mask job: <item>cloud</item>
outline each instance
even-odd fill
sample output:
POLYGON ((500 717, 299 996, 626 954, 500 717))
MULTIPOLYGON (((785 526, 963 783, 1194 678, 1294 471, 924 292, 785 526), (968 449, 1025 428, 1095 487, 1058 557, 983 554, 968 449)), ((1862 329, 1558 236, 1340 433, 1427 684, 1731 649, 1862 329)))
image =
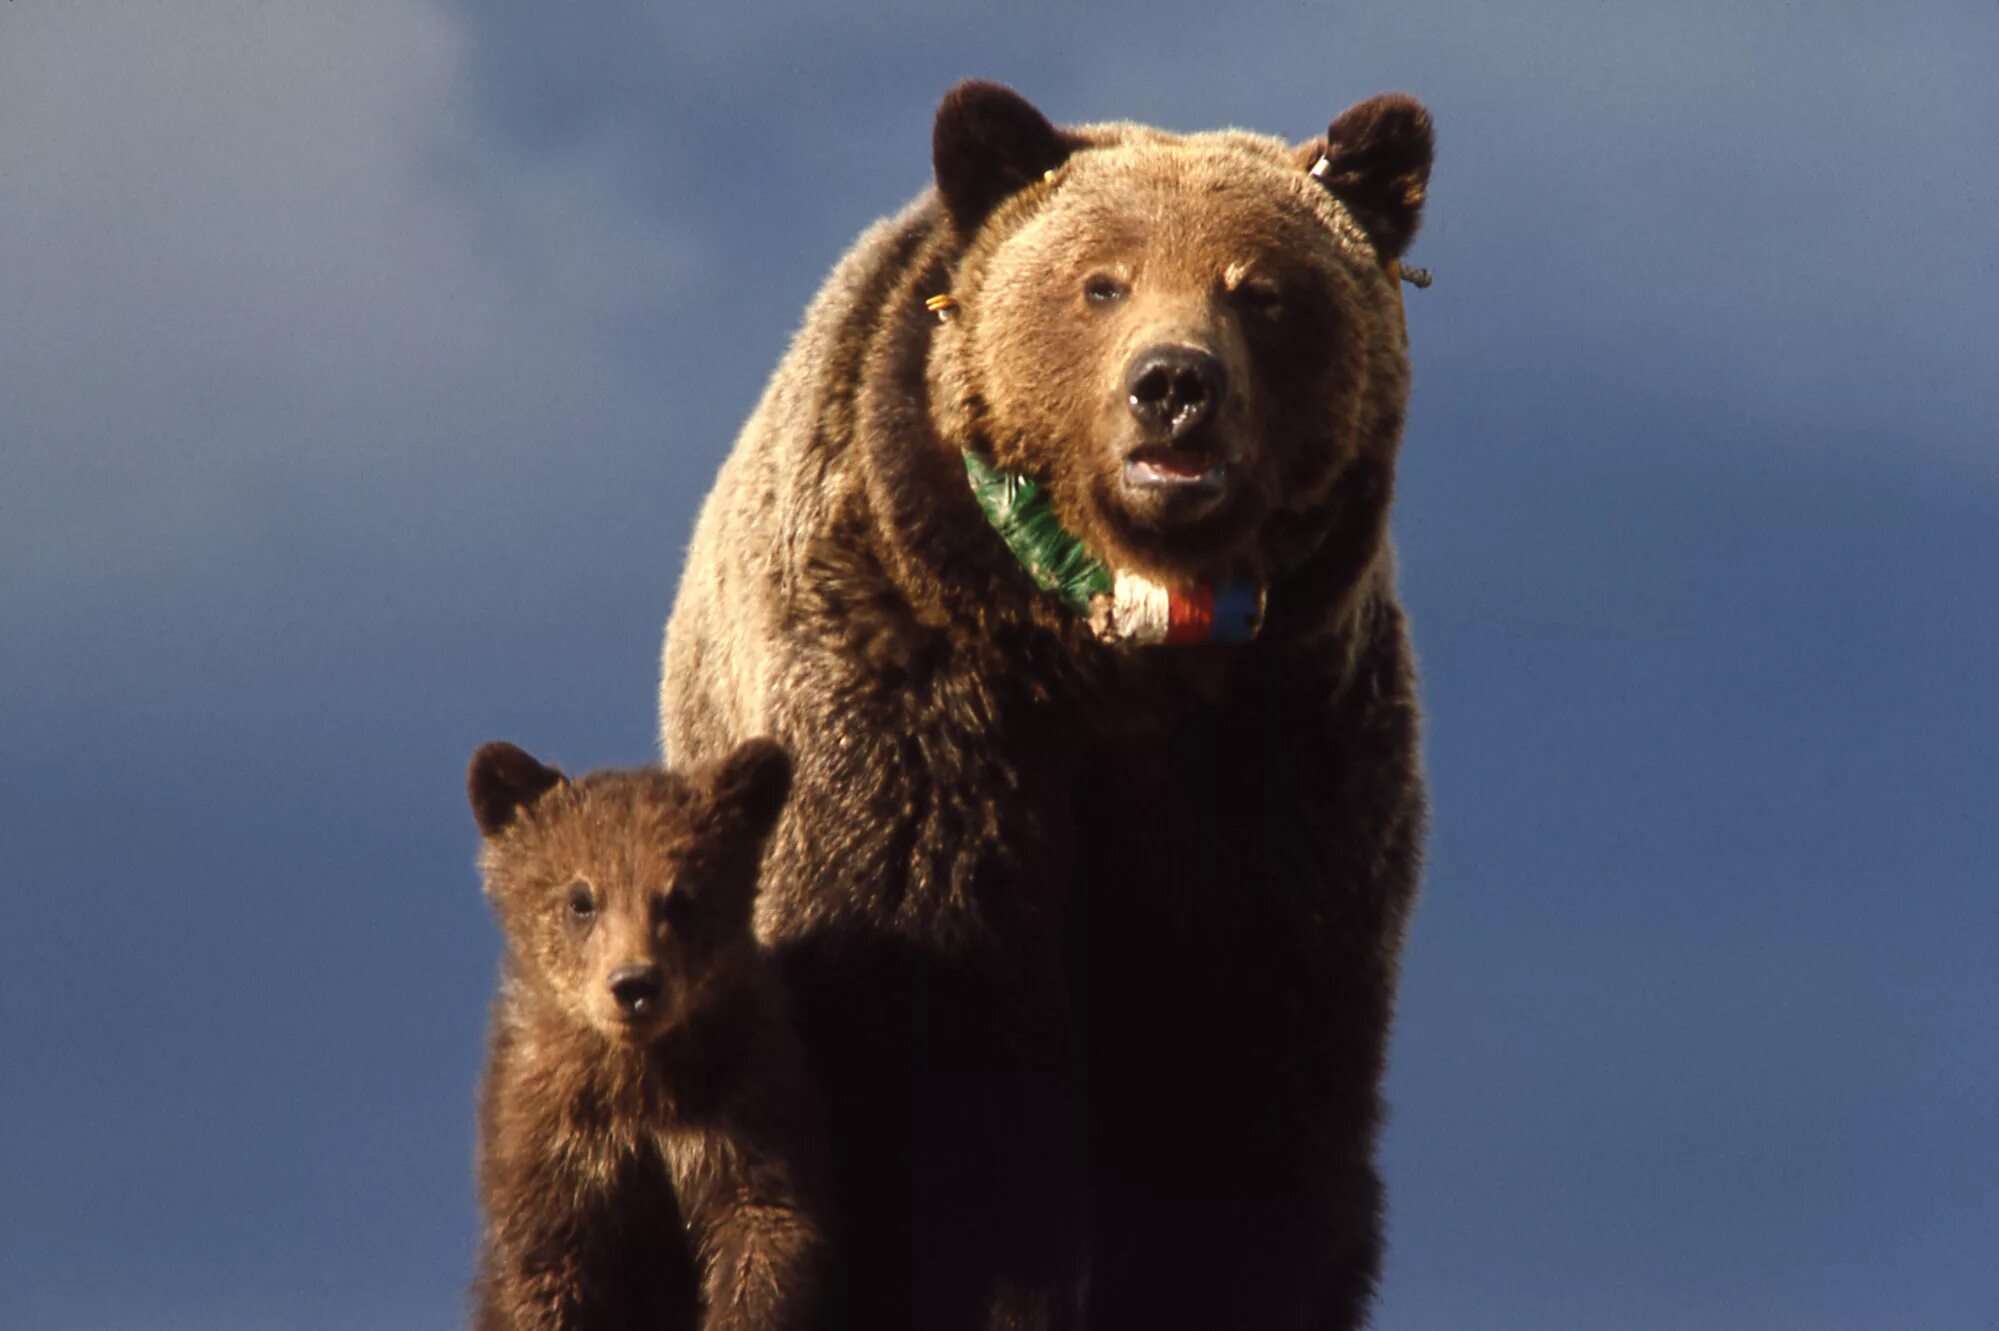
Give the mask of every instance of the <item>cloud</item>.
POLYGON ((0 89, 0 175, 9 181, 9 205, 0 215, 0 267, 11 275, 0 314, 0 421, 12 497, 0 560, 23 574, 16 595, 77 597, 128 580, 233 575, 219 560, 259 533, 281 543, 305 507, 394 508, 453 470, 470 473, 612 419, 603 339, 637 308, 658 299, 698 262, 688 237, 608 194, 588 157, 497 167, 457 93, 464 50, 452 23, 424 7, 368 0, 345 6, 227 5, 15 7, 6 13, 0 89))

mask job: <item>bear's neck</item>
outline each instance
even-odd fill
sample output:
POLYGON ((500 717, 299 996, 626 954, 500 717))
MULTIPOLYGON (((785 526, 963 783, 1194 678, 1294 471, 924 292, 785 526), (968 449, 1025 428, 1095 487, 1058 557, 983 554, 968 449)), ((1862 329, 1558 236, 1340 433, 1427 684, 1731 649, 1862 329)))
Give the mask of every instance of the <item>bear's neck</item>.
POLYGON ((1063 526, 1047 494, 1029 476, 997 467, 972 448, 962 452, 969 486, 984 517, 1036 584, 1089 622, 1092 632, 1102 640, 1139 646, 1237 644, 1253 640, 1262 624, 1265 591, 1260 580, 1244 572, 1219 580, 1168 586, 1131 571, 1115 570, 1087 549, 1083 539, 1063 526))

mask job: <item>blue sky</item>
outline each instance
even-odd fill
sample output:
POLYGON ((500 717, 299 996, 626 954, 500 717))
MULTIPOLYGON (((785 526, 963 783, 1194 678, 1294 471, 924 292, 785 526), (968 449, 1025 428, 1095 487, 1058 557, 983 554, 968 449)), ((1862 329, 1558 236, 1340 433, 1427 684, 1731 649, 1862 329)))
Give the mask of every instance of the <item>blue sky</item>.
POLYGON ((1418 378, 1395 525, 1425 670, 1435 814, 1427 886, 1407 958, 1385 1147, 1393 1241, 1381 1328, 1980 1326, 1999 1308, 1999 831, 1999 596, 1999 280, 1991 238, 1999 204, 1999 8, 1989 5, 1240 4, 768 7, 451 3, 101 5, 22 0, 0 8, 0 839, 0 1325, 29 1328, 417 1328, 453 1325, 472 1257, 471 1103, 497 941, 476 889, 461 767, 477 742, 504 735, 573 768, 651 759, 657 643, 696 503, 815 286, 858 229, 923 186, 933 103, 960 76, 1010 80, 1058 119, 1250 126, 1305 139, 1358 97, 1399 86, 1434 108, 1441 142, 1427 226, 1411 257, 1439 274, 1409 305, 1418 378))

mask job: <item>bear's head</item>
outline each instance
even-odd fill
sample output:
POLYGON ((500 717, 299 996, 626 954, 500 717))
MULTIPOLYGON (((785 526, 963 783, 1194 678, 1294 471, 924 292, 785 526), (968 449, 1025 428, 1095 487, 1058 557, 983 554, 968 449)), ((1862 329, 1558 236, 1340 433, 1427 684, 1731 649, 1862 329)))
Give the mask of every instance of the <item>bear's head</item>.
POLYGON ((1264 581, 1296 568, 1341 524, 1347 542, 1381 543, 1409 375, 1395 268, 1418 225, 1433 151, 1430 118, 1413 99, 1390 93, 1361 103, 1334 119, 1326 136, 1298 146, 1237 131, 1180 136, 1125 123, 1060 130, 1016 94, 993 83, 964 83, 944 98, 934 129, 937 198, 959 246, 928 361, 933 419, 941 438, 1040 483, 1064 525, 1100 560, 1172 584, 1247 572, 1264 581))
POLYGON ((468 795, 484 841, 481 858, 485 889, 506 934, 511 979, 564 1016, 624 1044, 643 1044, 674 1028, 697 1006, 708 983, 754 947, 751 918, 762 845, 787 797, 791 765, 782 747, 753 739, 710 767, 679 773, 655 769, 603 772, 572 780, 509 743, 491 742, 476 751, 468 770, 468 795))

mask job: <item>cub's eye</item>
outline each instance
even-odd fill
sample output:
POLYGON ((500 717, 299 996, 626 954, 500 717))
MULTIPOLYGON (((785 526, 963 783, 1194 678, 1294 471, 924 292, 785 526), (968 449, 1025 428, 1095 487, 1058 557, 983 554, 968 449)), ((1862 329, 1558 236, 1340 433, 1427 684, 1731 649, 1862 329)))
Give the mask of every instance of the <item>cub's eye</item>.
POLYGON ((596 914, 596 904, 588 886, 579 883, 571 887, 567 899, 567 909, 571 918, 580 921, 590 920, 596 914))
POLYGON ((1232 293, 1233 301, 1247 313, 1263 319, 1275 319, 1281 316, 1283 309, 1282 294, 1276 283, 1265 279, 1251 279, 1240 284, 1232 293))
POLYGON ((694 915, 692 895, 684 889, 676 888, 663 896, 655 897, 652 904, 652 913, 655 924, 677 929, 686 928, 694 915))
POLYGON ((1085 280, 1084 289, 1085 298, 1090 304, 1098 306, 1109 306, 1122 300, 1128 293, 1128 286, 1107 274, 1095 274, 1085 280))

